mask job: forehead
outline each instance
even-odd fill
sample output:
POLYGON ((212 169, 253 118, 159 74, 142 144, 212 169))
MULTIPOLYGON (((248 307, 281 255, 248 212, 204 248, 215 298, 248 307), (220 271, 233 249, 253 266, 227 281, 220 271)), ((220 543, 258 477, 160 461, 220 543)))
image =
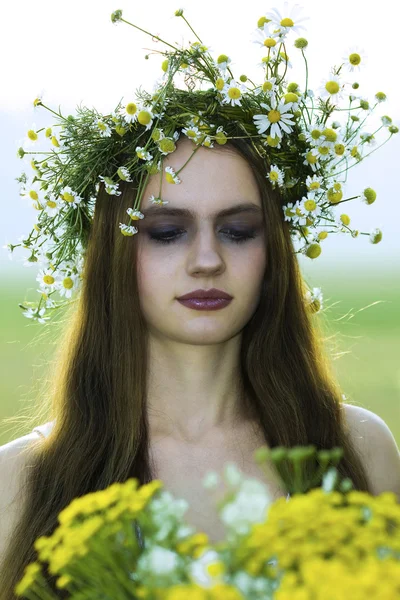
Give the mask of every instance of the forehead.
POLYGON ((179 140, 175 151, 165 157, 162 163, 162 173, 158 173, 150 177, 142 198, 141 207, 142 212, 147 215, 168 214, 173 215, 170 209, 180 209, 175 211, 175 215, 190 217, 197 215, 204 217, 217 217, 220 213, 223 217, 235 206, 240 205, 238 212, 251 213, 256 214, 257 206, 261 212, 261 200, 257 184, 250 165, 234 148, 224 147, 210 148, 198 147, 190 140, 185 137, 179 140), (165 167, 170 166, 177 172, 184 166, 177 176, 181 179, 181 184, 169 184, 165 178, 165 167), (169 204, 162 206, 150 203, 150 195, 161 198, 169 204), (162 174, 162 188, 160 193, 160 184, 162 174), (249 208, 253 204, 253 209, 249 208))

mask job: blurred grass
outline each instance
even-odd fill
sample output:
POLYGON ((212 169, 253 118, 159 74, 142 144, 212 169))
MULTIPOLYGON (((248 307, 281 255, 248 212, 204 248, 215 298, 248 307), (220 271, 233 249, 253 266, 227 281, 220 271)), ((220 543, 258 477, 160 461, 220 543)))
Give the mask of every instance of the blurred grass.
MULTIPOLYGON (((394 278, 392 273, 382 272, 365 274, 358 272, 344 278, 342 273, 329 271, 312 277, 313 285, 322 287, 327 319, 327 333, 336 334, 336 352, 345 353, 333 361, 334 368, 342 389, 348 400, 364 407, 381 416, 391 429, 399 447, 400 441, 400 278, 394 278)), ((25 299, 37 299, 32 274, 23 278, 13 278, 7 274, 2 277, 2 293, 0 299, 0 358, 3 370, 0 386, 0 445, 13 439, 9 423, 2 424, 3 418, 26 413, 24 409, 34 398, 38 388, 48 374, 48 362, 56 349, 57 329, 51 334, 51 340, 40 339, 41 327, 22 316, 18 303, 25 299)))

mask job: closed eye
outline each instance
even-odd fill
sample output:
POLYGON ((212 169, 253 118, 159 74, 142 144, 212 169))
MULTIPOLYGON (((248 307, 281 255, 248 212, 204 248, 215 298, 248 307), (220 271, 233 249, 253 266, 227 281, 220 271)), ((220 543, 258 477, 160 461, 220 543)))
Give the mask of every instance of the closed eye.
MULTIPOLYGON (((185 230, 179 229, 170 230, 161 232, 148 232, 150 239, 155 241, 156 243, 167 244, 171 243, 175 241, 182 236, 185 230)), ((242 243, 247 241, 256 237, 256 230, 251 230, 247 231, 239 230, 227 229, 229 230, 220 230, 220 233, 222 233, 231 241, 235 243, 242 243)))

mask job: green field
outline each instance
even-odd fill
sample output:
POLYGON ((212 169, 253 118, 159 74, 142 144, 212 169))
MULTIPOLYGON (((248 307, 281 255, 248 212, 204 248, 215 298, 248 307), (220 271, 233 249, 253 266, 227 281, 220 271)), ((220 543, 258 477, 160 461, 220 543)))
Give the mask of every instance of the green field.
MULTIPOLYGON (((344 279, 330 272, 328 277, 320 273, 318 277, 313 274, 313 285, 323 288, 329 332, 336 335, 336 352, 342 354, 332 362, 343 391, 350 402, 354 402, 376 413, 386 421, 400 445, 400 279, 389 272, 362 274, 356 272, 344 279)), ((27 408, 36 397, 37 391, 48 374, 47 362, 55 351, 58 336, 53 333, 51 342, 38 339, 42 327, 23 317, 17 303, 25 298, 36 299, 34 281, 36 274, 30 271, 25 279, 14 279, 3 275, 2 285, 4 290, 1 296, 0 329, 2 333, 0 348, 3 375, 1 379, 0 430, 0 446, 13 438, 12 425, 2 422, 3 418, 25 414, 27 408), (26 295, 28 285, 32 290, 26 295)))

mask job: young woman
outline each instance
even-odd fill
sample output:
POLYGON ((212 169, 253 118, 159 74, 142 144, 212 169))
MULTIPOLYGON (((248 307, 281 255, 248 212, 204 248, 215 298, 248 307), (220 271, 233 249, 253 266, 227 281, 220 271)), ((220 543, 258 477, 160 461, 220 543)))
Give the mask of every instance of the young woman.
MULTIPOLYGON (((211 498, 201 486, 202 477, 211 469, 221 471, 226 462, 235 461, 245 474, 266 481, 274 498, 287 494, 271 463, 264 473, 253 461, 253 452, 261 446, 314 444, 318 449, 342 446, 346 454, 338 466, 342 475, 350 477, 356 488, 377 494, 388 489, 400 494, 399 454, 391 432, 378 416, 366 410, 342 403, 341 392, 332 375, 315 314, 304 301, 304 284, 295 255, 287 223, 283 220, 279 195, 265 178, 264 163, 246 140, 236 140, 212 150, 200 147, 186 167, 181 185, 169 185, 163 196, 169 203, 155 211, 148 199, 158 188, 158 175, 150 176, 142 207, 145 217, 136 236, 124 239, 117 228, 135 192, 135 182, 125 185, 122 196, 111 198, 100 188, 88 247, 82 293, 67 334, 63 339, 51 397, 54 420, 47 424, 44 441, 34 432, 0 448, 1 514, 1 600, 14 599, 12 589, 35 554, 34 540, 55 530, 58 513, 76 497, 134 476, 143 484, 159 477, 171 492, 190 501, 187 521, 209 534, 211 541, 221 540, 224 534, 211 498), (213 290, 230 301, 214 301, 214 305, 182 302, 181 297, 193 292, 195 297, 213 290)), ((165 164, 177 169, 193 151, 194 143, 183 137, 165 164)))

